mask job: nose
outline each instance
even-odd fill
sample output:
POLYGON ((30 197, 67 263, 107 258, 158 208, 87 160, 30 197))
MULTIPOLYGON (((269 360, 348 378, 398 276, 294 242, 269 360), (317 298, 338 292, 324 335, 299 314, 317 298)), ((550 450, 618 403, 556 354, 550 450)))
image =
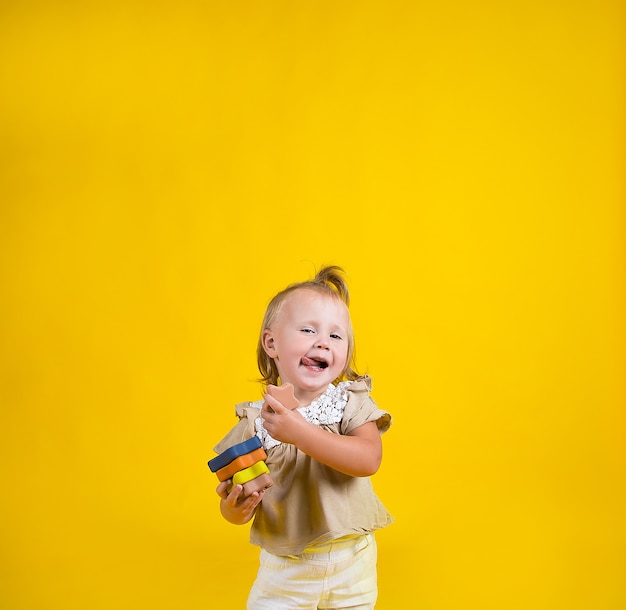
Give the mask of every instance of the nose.
POLYGON ((315 343, 315 347, 320 349, 329 350, 330 348, 328 339, 323 337, 319 337, 315 343))

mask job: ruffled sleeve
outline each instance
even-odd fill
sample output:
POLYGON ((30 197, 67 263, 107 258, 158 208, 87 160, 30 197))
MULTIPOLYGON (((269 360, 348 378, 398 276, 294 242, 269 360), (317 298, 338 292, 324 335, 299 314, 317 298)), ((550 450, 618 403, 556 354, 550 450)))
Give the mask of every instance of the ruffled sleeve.
POLYGON ((365 376, 353 381, 348 388, 348 401, 345 408, 343 418, 341 425, 341 434, 347 434, 362 425, 371 421, 376 422, 379 432, 382 434, 390 428, 392 421, 391 415, 387 412, 378 408, 375 402, 370 395, 372 384, 371 377, 365 376))
POLYGON ((261 410, 252 406, 253 403, 247 402, 237 404, 235 408, 239 421, 213 449, 218 455, 235 444, 242 442, 250 438, 256 434, 254 423, 261 410))

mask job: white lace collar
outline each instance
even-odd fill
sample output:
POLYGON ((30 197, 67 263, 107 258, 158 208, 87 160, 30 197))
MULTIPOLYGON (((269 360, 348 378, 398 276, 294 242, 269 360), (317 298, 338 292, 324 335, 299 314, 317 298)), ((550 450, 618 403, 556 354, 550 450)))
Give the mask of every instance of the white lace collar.
MULTIPOLYGON (((313 401, 308 406, 297 408, 298 412, 303 416, 306 421, 317 426, 334 424, 338 423, 342 420, 344 409, 347 403, 347 389, 351 381, 340 382, 337 386, 330 384, 323 394, 313 401)), ((273 438, 264 428, 262 419, 259 415, 255 421, 256 434, 262 442, 266 450, 281 444, 281 442, 273 438)))

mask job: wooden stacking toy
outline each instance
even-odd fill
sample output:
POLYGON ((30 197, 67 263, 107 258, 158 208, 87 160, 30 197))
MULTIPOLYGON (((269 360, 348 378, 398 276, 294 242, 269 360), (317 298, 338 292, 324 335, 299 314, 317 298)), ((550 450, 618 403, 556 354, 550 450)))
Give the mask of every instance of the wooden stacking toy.
POLYGON ((249 495, 255 491, 269 487, 273 484, 265 460, 267 455, 258 436, 254 436, 244 441, 232 446, 208 462, 209 469, 215 473, 220 481, 233 480, 228 488, 228 494, 235 485, 242 484, 244 495, 249 495), (262 480, 251 483, 256 479, 266 474, 262 480))
MULTIPOLYGON (((232 480, 228 490, 228 494, 237 485, 242 485, 244 497, 274 485, 265 462, 267 455, 258 436, 254 436, 230 447, 208 462, 209 469, 216 474, 220 482, 232 480)), ((291 410, 297 407, 299 403, 295 396, 293 387, 290 383, 279 386, 269 385, 267 389, 268 393, 279 400, 285 407, 291 410)))
POLYGON ((287 383, 280 386, 268 385, 267 389, 267 393, 280 401, 286 409, 293 410, 299 406, 299 402, 295 396, 294 389, 291 383, 287 383))

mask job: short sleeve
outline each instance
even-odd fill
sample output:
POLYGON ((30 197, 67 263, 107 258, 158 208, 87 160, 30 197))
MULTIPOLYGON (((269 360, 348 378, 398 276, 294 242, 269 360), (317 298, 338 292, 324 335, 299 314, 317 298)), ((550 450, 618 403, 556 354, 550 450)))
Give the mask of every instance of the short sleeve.
POLYGON ((381 434, 385 432, 390 428, 392 421, 391 415, 387 412, 378 408, 375 402, 370 395, 371 385, 371 378, 366 376, 358 379, 350 384, 348 388, 348 399, 341 424, 341 434, 348 434, 355 429, 366 423, 374 420, 381 434))
POLYGON ((239 421, 213 449, 218 455, 230 447, 246 440, 255 435, 254 421, 258 415, 259 410, 251 407, 249 402, 236 404, 236 414, 239 418, 239 421))

